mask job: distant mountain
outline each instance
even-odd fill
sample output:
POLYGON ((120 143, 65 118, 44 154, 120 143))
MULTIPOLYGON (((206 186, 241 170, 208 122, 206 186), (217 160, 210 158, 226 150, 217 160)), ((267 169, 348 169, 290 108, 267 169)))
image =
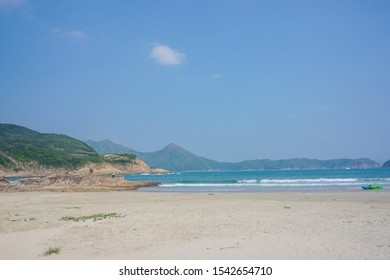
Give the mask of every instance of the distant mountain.
POLYGON ((97 153, 102 154, 135 154, 138 153, 134 150, 125 146, 118 144, 115 143, 109 140, 106 140, 98 141, 89 140, 84 142, 94 149, 97 153))
POLYGON ((150 165, 154 167, 158 167, 173 171, 208 170, 213 170, 218 169, 218 162, 216 161, 201 157, 194 154, 177 145, 171 143, 165 147, 161 150, 155 152, 145 153, 138 153, 139 157, 150 165))
POLYGON ((213 170, 218 169, 218 162, 201 157, 198 156, 190 152, 179 146, 172 143, 168 145, 161 150, 153 152, 139 152, 125 146, 108 141, 110 140, 96 141, 89 140, 85 142, 100 154, 111 153, 115 153, 119 154, 124 153, 131 153, 136 155, 146 163, 152 167, 161 168, 173 171, 196 170, 213 170))
POLYGON ((88 145, 81 141, 65 135, 57 134, 41 133, 21 126, 10 124, 0 124, 0 169, 19 171, 28 168, 37 168, 41 167, 56 168, 75 168, 83 166, 88 162, 100 162, 100 156, 88 145))
POLYGON ((386 161, 383 165, 384 168, 390 168, 390 160, 386 161))
POLYGON ((266 159, 260 160, 251 160, 235 163, 223 162, 219 162, 202 157, 196 155, 175 144, 169 144, 161 150, 155 152, 143 153, 121 145, 114 144, 109 140, 110 145, 104 146, 105 141, 95 142, 89 142, 91 147, 111 153, 115 151, 119 154, 120 148, 125 153, 132 151, 131 153, 135 154, 149 165, 153 167, 158 167, 173 171, 200 171, 223 170, 258 170, 281 169, 325 169, 368 168, 375 168, 380 167, 380 164, 370 159, 344 159, 326 160, 308 159, 304 158, 281 160, 270 160, 266 159))
POLYGON ((303 158, 294 158, 296 159, 274 160, 257 160, 245 161, 237 163, 234 163, 232 168, 235 170, 258 170, 281 169, 344 169, 375 168, 380 167, 380 164, 372 160, 366 158, 360 159, 343 159, 323 160, 303 158))

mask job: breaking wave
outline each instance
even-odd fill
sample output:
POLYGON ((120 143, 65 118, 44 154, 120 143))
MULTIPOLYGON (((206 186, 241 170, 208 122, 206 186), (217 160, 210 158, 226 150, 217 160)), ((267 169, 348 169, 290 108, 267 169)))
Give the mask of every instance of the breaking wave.
POLYGON ((188 181, 183 181, 175 183, 170 183, 162 184, 163 187, 220 187, 227 187, 250 186, 281 186, 279 187, 286 186, 349 186, 380 182, 383 183, 390 183, 390 178, 328 178, 306 179, 258 179, 238 180, 219 182, 210 182, 188 181))

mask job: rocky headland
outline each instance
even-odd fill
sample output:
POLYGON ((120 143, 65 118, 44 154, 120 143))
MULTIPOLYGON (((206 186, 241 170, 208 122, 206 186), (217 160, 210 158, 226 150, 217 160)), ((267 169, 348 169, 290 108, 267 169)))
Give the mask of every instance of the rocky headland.
POLYGON ((15 172, 8 170, 0 171, 0 192, 50 191, 51 192, 94 192, 113 191, 136 190, 141 187, 153 186, 157 186, 161 183, 155 182, 131 182, 123 178, 122 174, 155 174, 168 173, 168 171, 163 169, 155 169, 150 167, 141 160, 137 158, 133 158, 129 161, 129 155, 122 155, 108 154, 102 156, 102 162, 96 163, 91 163, 81 168, 73 170, 69 170, 58 168, 49 168, 41 166, 38 167, 34 166, 24 168, 22 172, 15 172), (21 177, 25 179, 14 181, 10 181, 6 179, 8 177, 21 177))

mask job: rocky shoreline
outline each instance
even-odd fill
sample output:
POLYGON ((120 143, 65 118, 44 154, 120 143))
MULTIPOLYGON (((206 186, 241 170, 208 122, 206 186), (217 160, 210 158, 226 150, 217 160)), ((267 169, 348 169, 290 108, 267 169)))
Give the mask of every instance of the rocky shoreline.
POLYGON ((98 192, 117 191, 136 190, 142 187, 155 186, 161 185, 157 182, 131 182, 122 178, 93 174, 87 175, 83 175, 71 173, 65 173, 63 174, 57 174, 41 177, 33 177, 11 182, 4 177, 0 177, 0 192, 98 192))
MULTIPOLYGON (((34 165, 30 166, 26 165, 24 166, 20 166, 22 170, 16 171, 5 169, 0 168, 0 177, 35 177, 50 176, 53 174, 70 174, 68 173, 83 175, 90 174, 91 169, 94 175, 121 174, 139 174, 143 173, 152 174, 163 174, 170 173, 170 171, 164 169, 158 168, 152 168, 146 164, 142 160, 136 159, 130 164, 119 164, 101 163, 97 164, 93 163, 86 165, 82 168, 76 169, 71 170, 62 168, 53 168, 42 166, 36 166, 34 165)), ((105 155, 105 158, 110 157, 115 157, 121 159, 120 155, 105 155)))

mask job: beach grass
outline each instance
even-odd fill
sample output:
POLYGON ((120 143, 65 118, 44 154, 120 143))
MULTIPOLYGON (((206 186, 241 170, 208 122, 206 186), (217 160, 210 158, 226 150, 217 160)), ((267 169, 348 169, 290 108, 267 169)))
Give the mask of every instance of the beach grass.
POLYGON ((61 249, 58 247, 49 247, 44 253, 43 255, 45 256, 49 256, 54 254, 58 255, 60 253, 61 249))
POLYGON ((94 222, 100 220, 114 218, 118 218, 125 217, 120 214, 116 213, 109 213, 105 214, 99 213, 101 214, 95 214, 87 216, 81 216, 77 217, 71 216, 65 216, 60 219, 60 220, 71 221, 77 222, 82 221, 84 222, 88 220, 93 220, 94 222))

